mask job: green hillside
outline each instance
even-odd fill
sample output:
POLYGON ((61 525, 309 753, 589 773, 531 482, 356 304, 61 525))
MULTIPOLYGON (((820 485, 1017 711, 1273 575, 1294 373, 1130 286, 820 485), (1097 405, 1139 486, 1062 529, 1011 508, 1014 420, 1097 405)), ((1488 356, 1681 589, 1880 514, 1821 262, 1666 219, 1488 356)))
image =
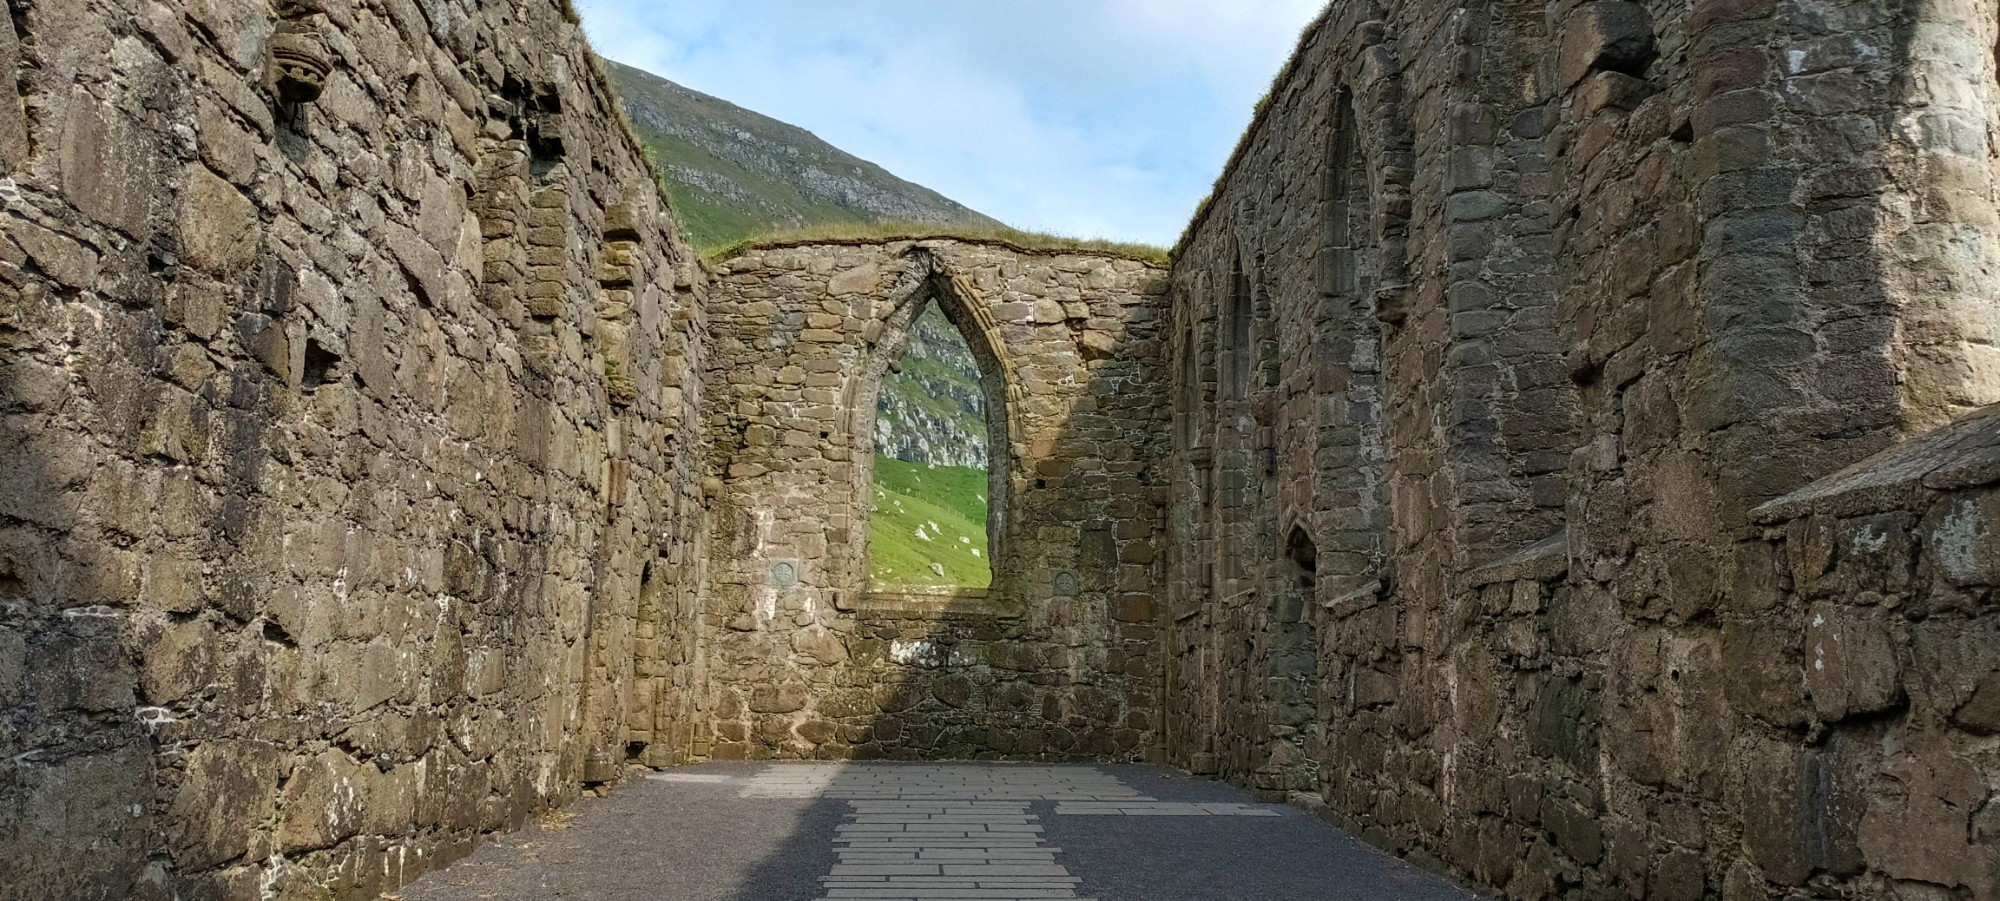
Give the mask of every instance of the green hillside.
POLYGON ((880 589, 960 587, 988 588, 992 579, 987 555, 988 474, 984 470, 958 467, 931 467, 878 456, 875 463, 874 487, 875 499, 868 550, 871 586, 880 589), (942 576, 932 565, 942 566, 942 576))
POLYGON ((709 250, 757 235, 825 226, 918 223, 981 228, 999 226, 994 220, 829 145, 808 131, 686 88, 642 70, 605 60, 605 68, 636 133, 657 162, 674 206, 698 248, 709 250))

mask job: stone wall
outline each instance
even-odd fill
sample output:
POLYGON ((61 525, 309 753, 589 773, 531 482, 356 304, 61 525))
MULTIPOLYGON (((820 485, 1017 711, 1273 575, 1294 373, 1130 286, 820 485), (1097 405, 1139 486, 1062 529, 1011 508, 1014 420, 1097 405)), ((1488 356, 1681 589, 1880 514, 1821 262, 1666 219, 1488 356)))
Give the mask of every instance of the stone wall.
POLYGON ((2000 556, 1980 518, 1994 476, 1973 435, 1992 436, 1992 418, 1963 418, 2000 399, 1992 261, 1995 4, 1786 3, 1763 0, 1334 5, 1311 30, 1177 254, 1170 290, 1176 486, 1169 513, 1167 738, 1171 759, 1319 809, 1371 838, 1519 897, 1993 897, 2000 888, 1991 818, 2000 776, 1975 700, 1996 662, 1970 651, 1995 619, 1984 574, 2000 556), (1854 649, 1844 663, 1819 656, 1830 628, 1854 649), (1814 481, 1896 447, 1845 480, 1814 481), (1833 510, 1816 497, 1866 495, 1833 510))
MULTIPOLYGON (((1178 484, 1174 517, 1175 667, 1169 680, 1200 700, 1169 707, 1195 711, 1172 740, 1197 770, 1217 769, 1273 793, 1316 791, 1339 759, 1362 757, 1391 722, 1379 712, 1402 674, 1431 666, 1422 634, 1444 616, 1454 574, 1545 537, 1560 526, 1567 499, 1562 471, 1577 440, 1576 393, 1562 369, 1552 295, 1551 178, 1541 152, 1542 109, 1511 94, 1511 80, 1486 68, 1521 64, 1504 54, 1529 45, 1516 20, 1440 6, 1405 7, 1392 27, 1387 6, 1336 4, 1312 31, 1178 254, 1174 275, 1178 484), (1358 643, 1322 633, 1326 609, 1365 608, 1393 593, 1396 606, 1355 619, 1358 643), (1347 713, 1335 720, 1314 717, 1330 705, 1347 713)), ((1393 792, 1400 777, 1356 771, 1343 774, 1393 792)))
POLYGON ((1162 515, 1165 376, 1159 369, 1163 273, 1137 261, 1084 253, 1031 252, 998 245, 942 241, 783 247, 752 252, 719 264, 710 310, 717 340, 706 410, 712 446, 712 532, 704 642, 712 679, 700 751, 720 758, 984 758, 1124 760, 1150 755, 1158 742, 1158 659, 1154 594, 1162 515), (891 363, 901 358, 912 324, 932 302, 960 329, 981 368, 991 440, 990 591, 925 596, 872 593, 866 563, 877 390, 891 363))
POLYGON ((693 564, 700 552, 698 404, 705 286, 564 5, 332 0, 324 4, 237 1, 17 0, 0 20, 0 167, 0 784, 0 898, 366 898, 467 852, 478 838, 577 796, 584 778, 614 777, 626 751, 688 740, 693 564), (282 83, 270 76, 270 51, 290 52, 282 83), (309 98, 316 62, 328 62, 322 92, 309 98))
POLYGON ((720 758, 1163 759, 1248 784, 1514 897, 1994 899, 2000 888, 2000 359, 1994 109, 2000 0, 1604 0, 1474 4, 1342 0, 1313 26, 1167 270, 1111 255, 949 239, 764 247, 700 271, 563 5, 411 0, 13 0, 0 33, 0 339, 0 898, 372 897, 636 764, 720 758), (950 317, 980 364, 992 447, 991 590, 928 595, 870 590, 866 566, 876 394, 926 304, 950 317))

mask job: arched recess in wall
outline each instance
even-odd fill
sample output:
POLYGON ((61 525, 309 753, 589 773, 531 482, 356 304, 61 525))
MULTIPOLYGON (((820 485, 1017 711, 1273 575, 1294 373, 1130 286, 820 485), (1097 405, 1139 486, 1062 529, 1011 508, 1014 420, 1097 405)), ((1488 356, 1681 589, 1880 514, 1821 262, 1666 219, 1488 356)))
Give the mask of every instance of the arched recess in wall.
POLYGON ((1201 377, 1199 329, 1195 324, 1187 323, 1177 329, 1175 355, 1177 362, 1176 390, 1179 396, 1176 405, 1176 443, 1183 452, 1202 447, 1200 405, 1203 398, 1201 377))
POLYGON ((1387 379, 1384 371, 1385 295, 1392 295, 1399 267, 1404 223, 1378 215, 1383 195, 1400 189, 1381 176, 1407 148, 1407 137, 1397 131, 1395 85, 1379 81, 1367 99, 1344 87, 1329 93, 1320 211, 1318 341, 1315 355, 1333 364, 1342 375, 1321 387, 1319 509, 1311 528, 1319 529, 1320 546, 1346 549, 1315 561, 1315 578, 1336 598, 1382 578, 1381 559, 1386 538, 1386 457, 1387 379))
POLYGON ((1254 347, 1256 310, 1252 290, 1252 275, 1241 248, 1237 247, 1231 254, 1232 266, 1227 284, 1218 336, 1219 362, 1223 370, 1221 374, 1221 400, 1239 402, 1249 399, 1255 355, 1254 347))
POLYGON ((1373 215, 1367 176, 1359 149, 1358 114, 1352 92, 1343 88, 1334 93, 1329 112, 1329 135, 1323 189, 1320 283, 1322 296, 1351 300, 1362 297, 1366 280, 1360 269, 1358 239, 1366 235, 1373 215))
POLYGON ((1010 492, 1014 459, 1011 418, 1019 403, 1011 366, 997 338, 998 324, 970 288, 921 249, 912 255, 910 270, 892 291, 891 311, 883 322, 882 338, 870 348, 860 377, 853 382, 850 434, 854 436, 854 510, 865 519, 857 530, 856 583, 868 586, 865 595, 899 595, 910 593, 899 587, 870 585, 868 550, 872 538, 875 464, 875 423, 881 390, 892 366, 905 356, 916 323, 933 304, 953 325, 977 364, 987 432, 987 539, 984 557, 991 571, 992 586, 985 590, 960 588, 945 592, 915 592, 966 597, 1009 597, 1004 585, 1011 570, 1007 558, 1010 492))

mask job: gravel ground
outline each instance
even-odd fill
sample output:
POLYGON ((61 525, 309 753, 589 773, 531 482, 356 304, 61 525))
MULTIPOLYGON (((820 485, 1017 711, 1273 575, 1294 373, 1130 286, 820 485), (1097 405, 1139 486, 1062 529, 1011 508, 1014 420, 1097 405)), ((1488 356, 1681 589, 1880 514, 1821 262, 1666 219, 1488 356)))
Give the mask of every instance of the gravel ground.
MULTIPOLYGON (((394 897, 414 901, 808 901, 826 897, 821 881, 836 865, 835 829, 855 813, 836 783, 827 797, 742 797, 747 786, 774 773, 800 773, 812 765, 713 763, 633 779, 608 798, 586 800, 521 832, 492 841, 465 860, 402 889, 394 897)), ((1246 792, 1154 766, 1057 767, 1056 773, 1108 774, 1155 802, 1241 805, 1265 816, 1059 815, 1057 800, 1033 800, 1027 806, 1061 865, 1079 881, 1073 893, 1048 896, 1117 901, 1472 901, 1480 896, 1394 858, 1295 808, 1253 804, 1246 792)), ((879 765, 816 768, 815 772, 866 773, 869 786, 882 785, 885 770, 879 765)), ((966 766, 904 767, 888 773, 968 772, 966 766)))

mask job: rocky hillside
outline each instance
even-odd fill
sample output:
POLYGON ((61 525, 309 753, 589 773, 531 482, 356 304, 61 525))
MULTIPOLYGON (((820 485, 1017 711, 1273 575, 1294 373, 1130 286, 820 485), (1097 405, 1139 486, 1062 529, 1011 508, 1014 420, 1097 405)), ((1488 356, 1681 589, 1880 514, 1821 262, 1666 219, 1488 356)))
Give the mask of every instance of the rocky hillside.
POLYGON ((675 207, 698 247, 717 248, 754 235, 799 228, 840 224, 931 223, 989 228, 998 222, 831 146, 807 131, 686 88, 639 69, 607 60, 603 62, 637 132, 663 170, 675 207))
POLYGON ((887 377, 878 401, 875 439, 877 455, 908 462, 939 466, 984 469, 987 465, 987 436, 984 401, 975 360, 955 326, 932 305, 916 323, 899 372, 887 377))

